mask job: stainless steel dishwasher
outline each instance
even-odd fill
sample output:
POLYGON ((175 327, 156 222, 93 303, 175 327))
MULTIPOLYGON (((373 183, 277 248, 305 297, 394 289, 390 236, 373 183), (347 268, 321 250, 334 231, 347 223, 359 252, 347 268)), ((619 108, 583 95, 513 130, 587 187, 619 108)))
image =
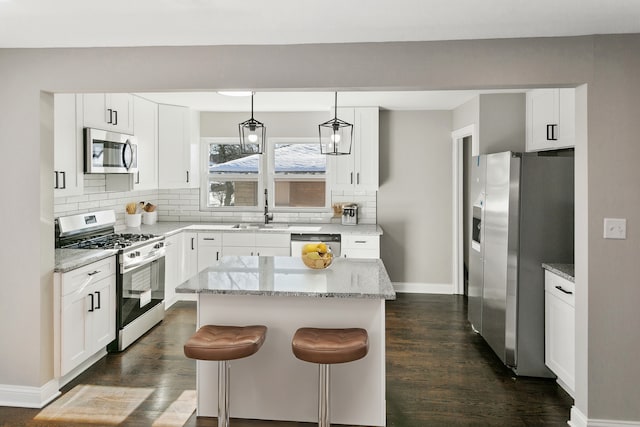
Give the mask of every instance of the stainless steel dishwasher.
POLYGON ((291 233, 291 256, 296 257, 300 257, 303 246, 308 243, 317 243, 322 242, 328 245, 334 257, 340 257, 341 243, 341 234, 324 234, 316 233, 312 234, 306 233, 291 233))

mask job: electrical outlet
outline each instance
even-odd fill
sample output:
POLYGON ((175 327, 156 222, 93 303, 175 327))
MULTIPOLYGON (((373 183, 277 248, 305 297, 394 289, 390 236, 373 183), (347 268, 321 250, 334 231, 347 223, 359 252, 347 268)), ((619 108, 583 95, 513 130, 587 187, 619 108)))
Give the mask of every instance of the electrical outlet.
POLYGON ((626 239, 626 219, 616 218, 604 218, 604 239, 626 239))

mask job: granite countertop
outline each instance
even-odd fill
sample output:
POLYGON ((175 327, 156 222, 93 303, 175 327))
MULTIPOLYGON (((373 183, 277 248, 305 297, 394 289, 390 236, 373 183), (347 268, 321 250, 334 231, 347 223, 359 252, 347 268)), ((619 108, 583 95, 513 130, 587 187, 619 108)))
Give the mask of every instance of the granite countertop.
POLYGON ((542 266, 543 268, 564 278, 574 283, 574 264, 549 263, 543 263, 542 266))
MULTIPOLYGON (((340 224, 301 224, 295 223, 287 224, 271 223, 265 228, 260 228, 255 224, 241 224, 243 228, 231 228, 235 223, 203 223, 181 222, 159 222, 150 225, 143 224, 139 227, 134 228, 126 227, 115 229, 119 233, 142 233, 169 236, 186 230, 193 231, 251 232, 284 233, 331 233, 369 235, 382 235, 382 228, 376 224, 360 224, 353 226, 344 226, 340 224)), ((82 249, 55 249, 55 259, 54 272, 63 273, 116 254, 118 250, 82 249)))
POLYGON ((313 297, 395 299, 395 292, 383 263, 380 259, 364 259, 336 258, 327 269, 318 270, 310 269, 304 265, 300 257, 268 257, 224 256, 217 265, 204 270, 176 288, 176 293, 203 293, 237 295, 288 296, 313 297))
POLYGON ((97 249, 55 249, 55 263, 54 272, 60 273, 64 273, 84 266, 111 256, 114 256, 118 251, 114 249, 109 250, 97 249))
POLYGON ((316 224, 298 223, 291 223, 287 224, 277 223, 271 223, 265 226, 252 223, 248 224, 235 222, 233 223, 209 223, 171 222, 158 222, 151 225, 143 224, 139 227, 133 228, 126 227, 122 229, 117 230, 117 232, 145 233, 169 236, 182 231, 211 231, 234 232, 287 233, 312 233, 374 235, 383 235, 382 228, 376 224, 361 224, 350 226, 331 223, 320 223, 316 224), (232 228, 236 224, 240 224, 240 228, 232 228))

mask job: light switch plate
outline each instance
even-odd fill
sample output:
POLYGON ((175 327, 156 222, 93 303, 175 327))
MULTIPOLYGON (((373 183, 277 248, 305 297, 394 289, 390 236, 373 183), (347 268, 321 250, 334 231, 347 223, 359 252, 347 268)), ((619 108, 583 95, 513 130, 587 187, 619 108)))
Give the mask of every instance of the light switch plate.
POLYGON ((618 218, 604 218, 604 239, 626 239, 626 219, 618 218))

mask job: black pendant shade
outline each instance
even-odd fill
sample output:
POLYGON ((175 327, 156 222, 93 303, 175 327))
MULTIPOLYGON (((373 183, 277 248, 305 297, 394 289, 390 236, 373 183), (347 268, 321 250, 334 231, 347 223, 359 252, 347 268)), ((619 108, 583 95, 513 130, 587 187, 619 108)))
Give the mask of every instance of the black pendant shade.
POLYGON ((351 153, 351 148, 353 136, 353 125, 341 119, 337 118, 337 92, 335 92, 335 99, 334 118, 319 125, 319 133, 321 153, 328 155, 347 155, 351 153))
POLYGON ((252 91, 251 98, 251 118, 239 124, 239 131, 241 151, 244 154, 262 154, 264 151, 264 146, 266 135, 266 128, 264 124, 254 119, 253 108, 253 99, 254 95, 252 91))

